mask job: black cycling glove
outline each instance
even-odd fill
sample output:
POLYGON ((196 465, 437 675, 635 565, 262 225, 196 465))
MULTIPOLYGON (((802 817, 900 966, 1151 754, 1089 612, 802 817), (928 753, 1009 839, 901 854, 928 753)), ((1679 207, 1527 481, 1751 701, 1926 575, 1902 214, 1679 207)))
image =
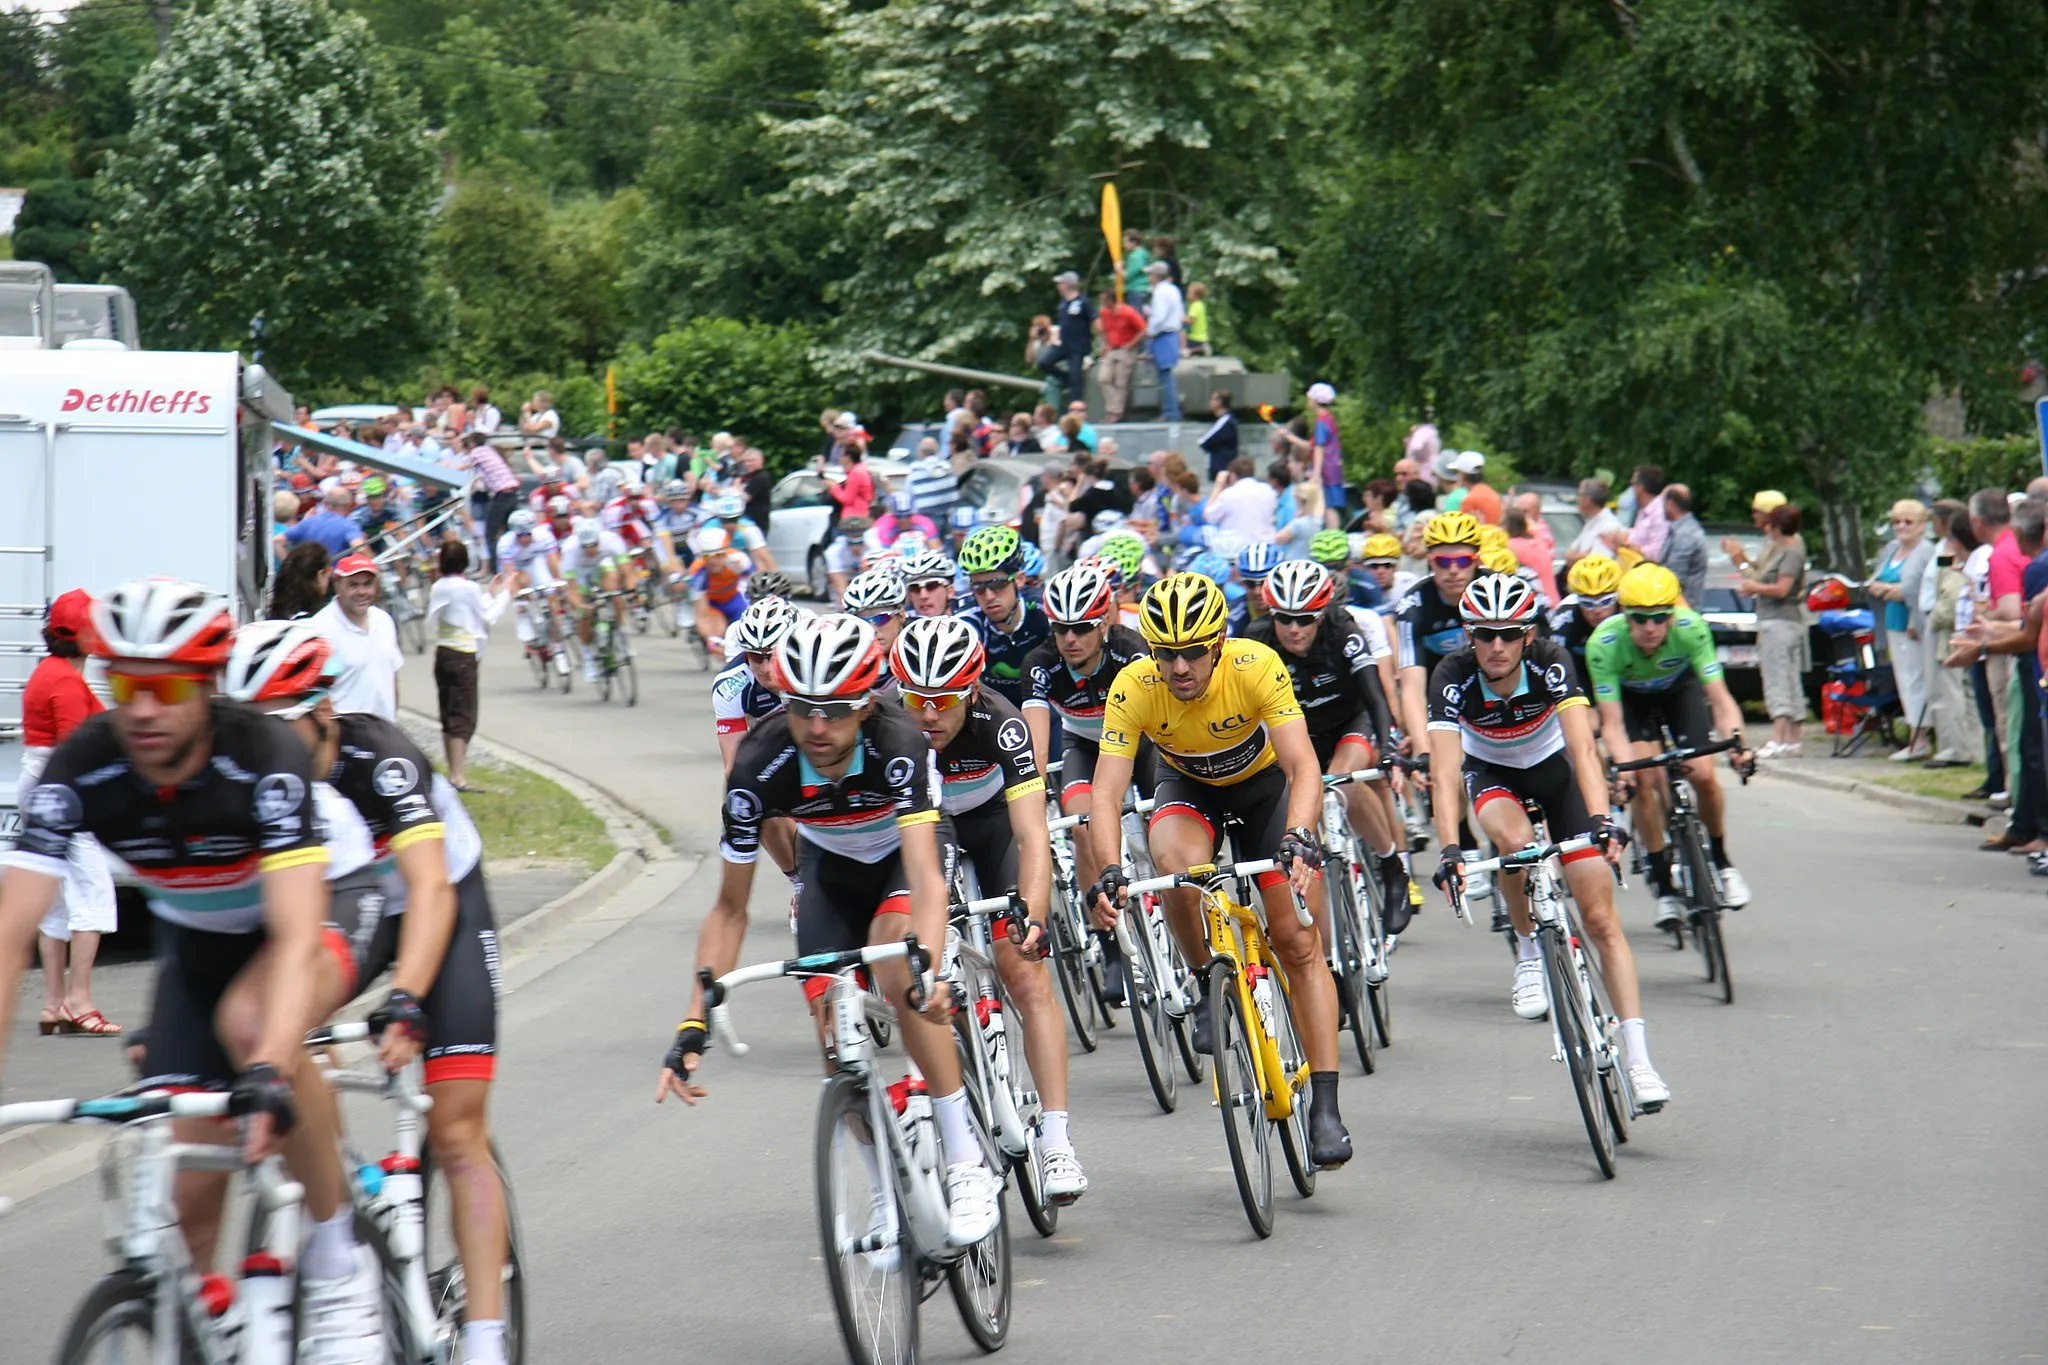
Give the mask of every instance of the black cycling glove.
POLYGON ((1131 880, 1122 865, 1115 865, 1104 869, 1100 877, 1089 889, 1087 899, 1088 906, 1092 908, 1098 897, 1106 897, 1113 907, 1119 905, 1131 880))
POLYGON ((1320 868, 1323 861, 1322 851, 1312 832, 1302 829, 1289 831, 1281 840, 1276 853, 1276 859, 1284 870, 1291 870, 1291 864, 1298 860, 1312 869, 1320 868))
POLYGON ((393 988, 387 997, 386 1001, 369 1015, 367 1021, 373 1037, 381 1038, 388 1028, 395 1026, 417 1043, 423 1045, 428 1041, 429 1029, 428 1017, 418 1001, 409 992, 393 988))
POLYGON ((268 1113, 272 1118, 276 1135, 281 1137, 289 1133, 294 1125, 296 1114, 290 1087, 270 1064, 257 1064, 247 1069, 233 1079, 230 1090, 230 1114, 238 1118, 268 1113))
POLYGON ((692 1071, 687 1059, 693 1056, 700 1057, 707 1047, 708 1037, 703 1021, 691 1019, 683 1022, 677 1029, 671 1046, 664 1060, 663 1066, 682 1078, 688 1078, 692 1071))
POLYGON ((1594 835, 1595 841, 1603 853, 1612 848, 1626 849, 1631 841, 1628 832, 1610 816, 1603 817, 1594 835))
POLYGON ((1441 851, 1439 867, 1433 875, 1433 882, 1441 890, 1449 894, 1455 882, 1462 881, 1462 866, 1463 850, 1456 845, 1446 845, 1441 851))

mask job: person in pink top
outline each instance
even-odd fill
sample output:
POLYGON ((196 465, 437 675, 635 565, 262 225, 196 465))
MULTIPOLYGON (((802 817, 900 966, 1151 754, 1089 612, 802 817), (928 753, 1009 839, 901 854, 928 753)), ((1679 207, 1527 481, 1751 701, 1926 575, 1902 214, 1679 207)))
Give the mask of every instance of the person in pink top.
POLYGON ((838 481, 828 481, 825 486, 826 494, 838 505, 840 518, 870 518, 875 492, 874 477, 864 463, 864 449, 858 442, 848 441, 840 450, 844 478, 838 481))
MULTIPOLYGON (((1504 528, 1508 535, 1508 545, 1521 565, 1535 574, 1547 607, 1554 607, 1561 601, 1553 563, 1554 548, 1547 536, 1537 536, 1531 527, 1528 514, 1517 499, 1517 504, 1506 511, 1504 528)), ((1535 525, 1543 525, 1539 516, 1535 525)))
MULTIPOLYGON (((73 836, 60 895, 40 927, 39 940, 46 993, 38 1027, 42 1034, 120 1035, 122 1028, 108 1021, 91 1001, 90 978, 101 937, 116 928, 115 892, 107 859, 90 835, 73 836)), ((24 807, 34 800, 33 789, 55 747, 80 724, 105 708, 83 679, 84 647, 89 631, 90 595, 76 588, 58 597, 48 610, 43 635, 48 654, 32 672, 23 694, 23 759, 17 799, 24 807)))

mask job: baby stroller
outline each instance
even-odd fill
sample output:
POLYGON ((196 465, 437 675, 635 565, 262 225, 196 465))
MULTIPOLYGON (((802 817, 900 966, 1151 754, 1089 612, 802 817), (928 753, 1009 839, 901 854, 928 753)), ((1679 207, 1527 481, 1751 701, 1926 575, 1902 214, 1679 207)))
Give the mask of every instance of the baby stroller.
POLYGON ((1909 738, 1892 665, 1877 662, 1875 620, 1870 610, 1850 607, 1847 582, 1831 577, 1816 583, 1807 599, 1827 649, 1821 710, 1825 730, 1833 736, 1832 757, 1850 757, 1874 738, 1886 749, 1909 738))

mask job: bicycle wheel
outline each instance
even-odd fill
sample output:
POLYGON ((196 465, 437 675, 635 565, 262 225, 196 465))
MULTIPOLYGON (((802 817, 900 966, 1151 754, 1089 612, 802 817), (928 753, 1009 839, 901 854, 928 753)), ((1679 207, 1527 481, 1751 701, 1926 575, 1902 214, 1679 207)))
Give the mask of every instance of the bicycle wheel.
POLYGON ((1177 1083, 1169 1022, 1161 993, 1162 985, 1142 909, 1133 904, 1126 908, 1124 930, 1118 945, 1123 961, 1129 1011, 1141 1058, 1153 1096, 1163 1112, 1173 1112, 1177 1106, 1177 1083))
POLYGON ((1054 974, 1059 986, 1067 1018, 1083 1051, 1093 1053, 1099 1045, 1097 1022, 1099 1006, 1087 979, 1085 931, 1077 929, 1064 888, 1056 882, 1048 919, 1053 941, 1052 956, 1054 974))
MULTIPOLYGON (((447 1349, 446 1360, 460 1362, 460 1329, 467 1319, 469 1298, 465 1274, 452 1235, 452 1209, 445 1176, 433 1163, 430 1150, 422 1155, 422 1215, 425 1244, 424 1254, 430 1299, 436 1311, 436 1341, 447 1349), (443 1207, 450 1211, 445 1217, 436 1214, 443 1207)), ((503 1195, 507 1230, 507 1259, 503 1274, 503 1319, 506 1325, 505 1349, 510 1365, 523 1365, 525 1330, 523 1243, 513 1190, 502 1156, 494 1140, 491 1147, 493 1167, 503 1195)))
POLYGON ((654 588, 656 601, 655 614, 666 636, 671 639, 676 638, 681 628, 679 612, 683 602, 671 592, 664 580, 654 588))
MULTIPOLYGON (((1308 1122, 1308 1095, 1305 1084, 1294 1091, 1292 1108, 1288 1119, 1271 1123, 1276 1132, 1292 1181, 1302 1198, 1312 1197, 1316 1186, 1317 1168, 1312 1162, 1308 1122)), ((1281 978, 1276 968, 1273 978, 1276 984, 1275 1041, 1284 1073, 1277 1081, 1292 1086, 1292 1078, 1306 1063, 1305 1049, 1297 1030, 1289 994, 1279 986, 1281 978)))
POLYGON ((1575 910, 1568 910, 1570 931, 1580 943, 1585 954, 1585 970, 1580 978, 1586 987, 1592 1015, 1601 1025, 1609 1054, 1609 1066, 1598 1070, 1603 1108, 1616 1145, 1625 1144, 1629 1139, 1628 1121, 1632 1102, 1625 1089, 1619 1041, 1614 1037, 1609 1023, 1614 1017, 1597 958, 1575 910))
MULTIPOLYGON (((1200 1085, 1207 1077, 1206 1056, 1194 1047, 1192 1013, 1184 1010, 1180 1017, 1169 1016, 1177 1048, 1189 1081, 1200 1085)), ((1181 951, 1168 934, 1166 939, 1170 952, 1164 966, 1173 989, 1179 992, 1183 1001, 1199 998, 1199 988, 1195 975, 1187 965, 1181 951)))
POLYGON ((1255 1233, 1262 1239, 1271 1235, 1273 1223, 1273 1192, 1270 1126, 1266 1119, 1235 967, 1228 959, 1218 958, 1211 965, 1212 1036, 1215 1092, 1224 1125, 1234 1176, 1244 1211, 1255 1233))
POLYGON ((844 1344, 854 1365, 911 1365, 917 1358, 922 1283, 915 1256, 903 1236, 897 1191, 887 1174, 891 1160, 873 1149, 865 1082, 842 1071, 827 1079, 821 1095, 816 1141, 816 1184, 823 1259, 844 1344))
POLYGON ((1707 978, 1710 982, 1718 980, 1724 1003, 1733 1004, 1734 990, 1726 954, 1721 911, 1717 908, 1707 908, 1696 912, 1694 920, 1694 933, 1706 962, 1707 978))
POLYGON ((547 651, 544 646, 538 647, 530 644, 523 647, 537 684, 543 691, 547 690, 551 681, 549 674, 550 663, 547 651))
POLYGON ((1354 886, 1347 859, 1334 860, 1326 870, 1325 883, 1329 894, 1333 950, 1337 960, 1333 975, 1338 997, 1340 1026, 1351 1035, 1355 1051, 1367 1076, 1377 1069, 1374 1051, 1376 1026, 1370 1011, 1364 965, 1364 941, 1354 886))
POLYGON ((582 657, 581 643, 572 631, 561 628, 558 623, 554 643, 559 652, 559 663, 555 664, 557 686, 565 696, 571 692, 582 657))
POLYGON ((616 661, 616 678, 620 693, 629 707, 637 706, 638 694, 636 660, 630 645, 624 645, 616 661))
POLYGON ((1598 1091, 1597 1067, 1585 1029, 1585 1007, 1561 932, 1546 928, 1539 933, 1553 1019, 1565 1054, 1565 1059, 1589 1141, 1602 1176, 1611 1180, 1615 1175, 1614 1146, 1598 1091))
MULTIPOLYGON (((155 1331, 156 1281, 135 1270, 123 1268, 103 1276, 90 1289, 74 1314, 56 1358, 57 1365, 122 1365, 126 1362, 146 1362, 156 1360, 155 1331)), ((197 1345, 184 1329, 181 1315, 178 1357, 182 1365, 201 1365, 197 1345)))

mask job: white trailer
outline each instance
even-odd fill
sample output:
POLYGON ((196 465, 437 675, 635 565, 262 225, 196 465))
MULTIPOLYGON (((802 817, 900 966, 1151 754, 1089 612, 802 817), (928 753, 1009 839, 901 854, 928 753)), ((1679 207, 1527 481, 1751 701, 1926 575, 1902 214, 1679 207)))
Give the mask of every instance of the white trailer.
POLYGON ((263 370, 235 354, 76 349, 11 352, 0 366, 0 841, 19 830, 14 794, 21 760, 21 706, 24 683, 42 654, 41 624, 48 602, 74 586, 98 593, 127 578, 162 574, 195 580, 231 596, 241 620, 252 619, 266 597, 271 571, 272 422, 290 422, 294 402, 263 370))

